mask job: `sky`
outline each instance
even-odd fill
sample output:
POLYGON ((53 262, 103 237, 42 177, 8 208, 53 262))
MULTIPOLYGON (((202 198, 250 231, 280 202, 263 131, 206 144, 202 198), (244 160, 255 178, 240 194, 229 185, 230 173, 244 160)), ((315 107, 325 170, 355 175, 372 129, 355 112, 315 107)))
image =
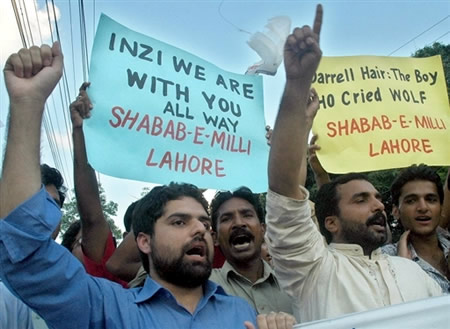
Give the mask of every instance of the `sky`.
MULTIPOLYGON (((312 24, 317 1, 210 1, 166 0, 162 1, 140 0, 123 1, 117 0, 84 0, 87 51, 89 59, 98 18, 102 12, 129 28, 189 52, 230 72, 244 73, 249 66, 260 60, 259 56, 247 45, 250 35, 258 31, 264 31, 264 26, 270 18, 281 15, 291 17, 292 27, 312 24)), ((450 44, 450 1, 349 1, 323 1, 324 16, 321 34, 321 46, 324 56, 376 55, 381 56, 409 56, 417 50, 436 41, 446 44, 450 44)), ((61 170, 69 188, 73 188, 72 161, 70 150, 70 127, 67 123, 67 109, 64 105, 74 99, 83 80, 83 63, 80 30, 79 1, 54 0, 56 18, 65 60, 65 66, 68 90, 72 99, 62 103, 60 91, 56 88, 53 98, 48 101, 48 114, 55 131, 55 145, 48 144, 45 132, 43 132, 41 153, 42 161, 61 170), (60 161, 55 161, 52 152, 57 147, 60 161)), ((153 187, 151 184, 115 178, 100 174, 99 178, 106 192, 107 199, 119 203, 119 208, 115 223, 123 230, 123 215, 130 203, 138 199, 144 187, 153 187)), ((0 5, 0 64, 2 69, 8 55, 21 49, 22 44, 11 1, 1 0, 0 5)), ((41 34, 44 43, 51 43, 51 34, 48 25, 49 20, 45 1, 15 0, 20 17, 28 17, 35 45, 40 44, 41 34)), ((264 76, 264 102, 266 123, 273 126, 284 83, 284 72, 282 64, 275 76, 264 76)), ((8 99, 2 75, 0 79, 0 153, 4 154, 8 103, 8 99)), ((50 20, 54 29, 53 12, 50 7, 50 20)), ((211 198, 215 191, 208 191, 207 198, 211 198)))

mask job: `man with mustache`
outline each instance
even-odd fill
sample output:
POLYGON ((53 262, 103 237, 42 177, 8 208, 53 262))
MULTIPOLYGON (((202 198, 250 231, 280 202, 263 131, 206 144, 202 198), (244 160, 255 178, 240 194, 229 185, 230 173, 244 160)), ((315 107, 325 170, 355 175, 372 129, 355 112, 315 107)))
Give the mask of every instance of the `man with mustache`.
POLYGON ((277 329, 292 328, 293 320, 282 313, 256 317, 256 313, 245 300, 225 294, 222 288, 208 280, 213 254, 213 244, 206 202, 198 189, 190 184, 171 184, 153 189, 136 207, 133 225, 138 247, 147 270, 151 275, 142 288, 126 289, 114 282, 88 275, 81 263, 64 248, 53 241, 51 236, 61 217, 60 207, 42 185, 39 162, 40 155, 41 125, 46 101, 61 77, 63 69, 63 57, 59 42, 55 42, 52 47, 47 46, 24 48, 9 57, 4 68, 5 82, 10 101, 8 134, 0 184, 0 278, 7 288, 41 315, 51 328, 79 329, 128 328, 242 328, 253 329, 257 321, 260 329, 277 329))
POLYGON ((450 272, 447 261, 450 250, 450 236, 448 232, 439 226, 444 195, 442 183, 438 174, 431 168, 426 165, 413 165, 405 169, 399 174, 391 185, 392 211, 393 216, 399 221, 405 230, 398 243, 383 246, 382 251, 388 254, 401 256, 414 260, 432 278, 441 286, 443 293, 450 293, 450 272))
MULTIPOLYGON (((286 85, 274 127, 269 158, 269 188, 266 205, 267 236, 276 274, 282 287, 295 301, 295 315, 303 322, 335 317, 348 313, 357 312, 423 298, 441 295, 441 288, 415 263, 403 258, 383 255, 380 248, 387 239, 385 208, 379 193, 363 175, 357 174, 345 175, 321 187, 316 198, 316 213, 321 231, 329 244, 324 243, 322 236, 312 220, 308 199, 310 193, 299 183, 299 174, 306 153, 308 137, 316 111, 313 107, 307 107, 312 78, 319 64, 322 54, 319 44, 319 38, 322 22, 322 7, 318 5, 313 27, 298 28, 288 37, 284 51, 284 61, 286 72, 286 85)), ((318 102, 317 96, 312 102, 318 102)))
POLYGON ((239 296, 245 299, 256 309, 258 313, 277 312, 281 311, 292 314, 292 301, 280 288, 278 281, 270 265, 262 259, 261 250, 264 239, 265 227, 264 220, 265 216, 263 208, 258 196, 245 186, 233 191, 226 191, 217 193, 211 203, 212 226, 215 233, 215 244, 219 246, 226 259, 222 269, 213 269, 210 279, 223 287, 228 294, 239 296))

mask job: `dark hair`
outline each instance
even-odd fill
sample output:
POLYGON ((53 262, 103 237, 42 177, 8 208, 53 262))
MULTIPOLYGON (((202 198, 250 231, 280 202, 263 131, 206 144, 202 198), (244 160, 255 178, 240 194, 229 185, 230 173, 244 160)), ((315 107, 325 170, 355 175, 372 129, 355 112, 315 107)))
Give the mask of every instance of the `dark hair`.
POLYGON ((318 192, 316 196, 315 211, 319 224, 320 231, 326 239, 327 243, 330 243, 332 239, 332 235, 325 227, 325 221, 326 217, 331 216, 340 216, 340 210, 338 204, 340 200, 340 196, 337 192, 337 186, 342 185, 354 180, 363 180, 368 181, 367 177, 363 174, 357 173, 350 173, 338 177, 330 182, 322 185, 318 192))
MULTIPOLYGON (((158 218, 162 217, 167 202, 185 197, 192 197, 202 205, 208 215, 208 204, 200 190, 195 185, 183 183, 176 183, 172 182, 168 185, 159 186, 154 188, 146 195, 138 201, 132 214, 132 224, 135 237, 137 237, 140 232, 148 234, 152 237, 154 234, 154 226, 158 218)), ((140 251, 139 251, 144 268, 148 274, 149 272, 149 264, 148 255, 140 251)))
POLYGON ((77 220, 72 223, 64 234, 63 233, 61 245, 68 249, 71 253, 72 251, 72 247, 75 241, 77 235, 81 229, 81 224, 80 220, 77 220))
POLYGON ((138 202, 139 201, 134 201, 136 202, 131 203, 127 209, 124 215, 124 224, 126 232, 130 232, 132 224, 132 218, 133 212, 138 202))
POLYGON ((229 200, 233 198, 238 198, 243 199, 249 202, 254 208, 260 222, 263 223, 265 222, 265 212, 259 197, 259 194, 254 194, 249 188, 245 187, 241 187, 236 190, 232 192, 230 191, 220 191, 215 194, 214 198, 211 202, 211 205, 212 227, 214 231, 217 231, 217 223, 218 211, 222 204, 229 200))
POLYGON ((64 203, 65 198, 67 189, 64 185, 64 180, 60 172, 55 168, 50 167, 46 164, 43 164, 40 166, 41 170, 41 176, 42 184, 45 186, 50 185, 54 185, 56 188, 58 192, 60 200, 60 207, 62 207, 64 203))
POLYGON ((423 180, 433 182, 436 186, 437 190, 440 200, 440 202, 442 205, 444 196, 443 191, 443 186, 441 180, 439 176, 434 169, 424 164, 417 165, 415 164, 402 170, 399 174, 394 180, 392 184, 390 189, 391 193, 392 204, 398 206, 402 188, 406 184, 411 181, 423 180))

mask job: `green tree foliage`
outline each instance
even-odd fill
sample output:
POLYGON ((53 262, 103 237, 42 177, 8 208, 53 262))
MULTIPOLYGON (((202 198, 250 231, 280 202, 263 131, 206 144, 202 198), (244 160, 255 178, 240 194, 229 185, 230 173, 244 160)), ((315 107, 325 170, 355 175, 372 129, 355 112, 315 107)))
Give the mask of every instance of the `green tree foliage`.
POLYGON ((445 45, 436 41, 432 46, 427 46, 423 48, 416 51, 412 56, 421 58, 424 57, 428 57, 437 55, 441 55, 447 87, 448 96, 450 97, 450 44, 445 45))
MULTIPOLYGON (((122 239, 122 231, 118 228, 114 222, 113 217, 117 216, 118 204, 113 201, 107 201, 103 187, 99 184, 99 189, 101 204, 103 211, 105 217, 109 225, 113 235, 118 240, 122 239)), ((70 200, 66 201, 63 207, 63 212, 64 214, 61 220, 61 231, 60 236, 62 236, 67 230, 70 225, 75 221, 81 219, 78 212, 77 205, 75 196, 75 192, 76 191, 72 190, 72 194, 73 196, 70 200)))

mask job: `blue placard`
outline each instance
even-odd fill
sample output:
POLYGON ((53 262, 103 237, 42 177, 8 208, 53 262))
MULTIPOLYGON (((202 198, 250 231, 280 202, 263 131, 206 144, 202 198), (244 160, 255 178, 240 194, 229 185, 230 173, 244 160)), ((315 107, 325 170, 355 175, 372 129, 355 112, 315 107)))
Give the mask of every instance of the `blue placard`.
POLYGON ((193 183, 202 188, 231 189, 244 185, 259 193, 267 189, 267 169, 268 147, 265 140, 265 128, 262 77, 245 75, 227 72, 208 62, 180 49, 131 30, 103 14, 100 19, 96 34, 91 58, 89 95, 94 106, 91 117, 85 124, 88 154, 91 164, 100 172, 117 177, 164 184, 172 181, 193 183))

